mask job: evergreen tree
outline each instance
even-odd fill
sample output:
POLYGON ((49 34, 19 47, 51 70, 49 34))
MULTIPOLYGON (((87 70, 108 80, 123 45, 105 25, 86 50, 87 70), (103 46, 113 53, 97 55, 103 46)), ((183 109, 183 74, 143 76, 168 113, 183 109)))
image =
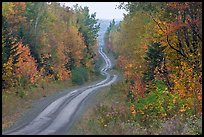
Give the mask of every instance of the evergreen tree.
POLYGON ((151 80, 154 80, 154 76, 155 76, 154 72, 157 67, 160 68, 161 68, 161 65, 164 59, 164 55, 163 51, 166 47, 165 46, 161 46, 161 44, 156 42, 154 43, 150 46, 148 47, 148 51, 146 53, 147 56, 144 58, 147 62, 147 67, 148 65, 147 69, 148 68, 144 74, 144 80, 147 82, 151 80))

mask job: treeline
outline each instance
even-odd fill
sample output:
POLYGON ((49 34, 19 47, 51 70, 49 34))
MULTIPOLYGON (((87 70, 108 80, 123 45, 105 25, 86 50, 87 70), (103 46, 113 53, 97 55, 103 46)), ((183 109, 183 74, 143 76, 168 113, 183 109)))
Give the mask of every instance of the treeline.
POLYGON ((21 86, 36 85, 42 81, 51 81, 72 79, 73 82, 77 84, 81 84, 85 81, 88 80, 91 73, 96 74, 98 70, 96 69, 95 64, 97 60, 97 34, 99 30, 99 24, 97 23, 96 14, 92 14, 90 15, 88 7, 83 7, 75 5, 73 9, 64 5, 62 7, 59 3, 53 2, 48 3, 44 2, 2 2, 2 65, 3 63, 2 72, 2 85, 3 91, 13 87, 21 86))
POLYGON ((187 116, 198 115, 202 113, 202 32, 202 2, 129 2, 127 3, 121 3, 119 7, 127 10, 128 12, 120 23, 116 25, 114 19, 110 24, 104 37, 105 46, 115 54, 117 59, 117 65, 123 72, 127 89, 120 89, 126 92, 133 119, 147 125, 148 126, 158 120, 162 120, 173 117, 177 114, 182 114, 187 116))

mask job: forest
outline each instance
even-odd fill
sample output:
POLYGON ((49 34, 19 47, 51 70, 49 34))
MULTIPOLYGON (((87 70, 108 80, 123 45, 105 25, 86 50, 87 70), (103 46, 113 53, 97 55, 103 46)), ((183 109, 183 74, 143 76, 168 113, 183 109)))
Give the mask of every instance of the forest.
POLYGON ((202 2, 120 2, 117 9, 124 9, 128 12, 121 21, 117 22, 113 19, 107 28, 103 37, 101 32, 100 37, 104 40, 98 39, 99 35, 100 25, 99 21, 96 17, 96 13, 90 14, 88 7, 83 7, 76 5, 72 8, 60 4, 55 2, 2 2, 2 86, 3 120, 2 127, 9 127, 8 121, 14 121, 9 117, 14 113, 10 110, 15 107, 11 102, 13 95, 20 100, 26 100, 26 96, 32 93, 28 90, 35 88, 47 89, 48 85, 56 81, 60 83, 67 81, 74 85, 82 85, 95 77, 101 77, 100 70, 102 63, 98 50, 98 41, 100 41, 100 46, 103 46, 103 40, 105 50, 110 58, 112 55, 116 63, 111 72, 119 74, 122 79, 115 84, 111 84, 110 88, 104 88, 105 92, 96 95, 97 101, 104 100, 92 108, 91 106, 85 114, 89 112, 89 116, 85 115, 80 121, 80 126, 76 128, 83 134, 202 134, 202 125, 198 122, 202 121, 202 2), (168 121, 180 120, 170 124, 168 121), (172 125, 167 128, 164 124, 172 125))
POLYGON ((83 7, 76 5, 72 8, 69 7, 56 2, 3 2, 2 5, 2 122, 2 128, 10 127, 14 122, 14 121, 20 117, 33 101, 50 95, 73 85, 81 85, 88 81, 92 80, 100 75, 99 68, 100 62, 97 51, 97 39, 100 26, 96 18, 96 14, 90 14, 88 7, 83 7))
POLYGON ((97 74, 96 64, 97 58, 97 33, 99 29, 99 24, 97 24, 97 19, 95 19, 96 14, 89 14, 88 6, 83 8, 77 5, 72 10, 70 7, 62 6, 58 3, 52 2, 53 3, 37 2, 3 2, 2 13, 2 54, 2 62, 3 66, 2 71, 2 76, 3 80, 2 83, 3 92, 10 92, 9 88, 19 86, 24 87, 36 85, 36 86, 42 81, 63 81, 71 78, 73 82, 77 84, 81 84, 88 79, 90 74, 97 74))
POLYGON ((133 119, 148 128, 153 122, 156 126, 160 120, 166 120, 178 116, 190 117, 193 116, 201 116, 202 112, 202 2, 129 2, 127 3, 121 3, 117 8, 125 9, 128 13, 120 23, 116 24, 114 20, 110 23, 104 37, 105 45, 109 52, 113 53, 117 61, 117 67, 121 70, 124 77, 124 82, 117 90, 123 91, 126 95, 130 113, 133 119))

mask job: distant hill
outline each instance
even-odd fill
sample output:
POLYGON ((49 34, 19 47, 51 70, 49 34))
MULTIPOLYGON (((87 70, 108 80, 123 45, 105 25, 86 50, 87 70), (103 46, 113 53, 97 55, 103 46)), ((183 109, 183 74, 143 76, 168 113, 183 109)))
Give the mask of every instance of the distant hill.
MULTIPOLYGON (((103 40, 104 36, 105 32, 106 32, 107 28, 112 20, 99 19, 98 23, 100 23, 100 29, 98 33, 99 36, 98 37, 99 46, 103 46, 104 44, 104 38, 103 40)), ((120 23, 119 22, 119 20, 115 20, 116 24, 120 23)))

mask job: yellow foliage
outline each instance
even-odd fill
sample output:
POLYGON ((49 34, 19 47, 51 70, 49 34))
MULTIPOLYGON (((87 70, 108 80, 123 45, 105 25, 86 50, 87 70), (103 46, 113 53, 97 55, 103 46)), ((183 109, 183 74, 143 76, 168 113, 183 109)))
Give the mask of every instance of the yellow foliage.
POLYGON ((132 115, 135 116, 136 114, 136 110, 134 109, 134 105, 131 105, 130 110, 132 115))
POLYGON ((14 77, 13 72, 13 60, 11 56, 10 56, 6 64, 5 62, 3 65, 2 72, 3 70, 2 79, 8 83, 6 84, 13 85, 13 75, 14 77))
POLYGON ((66 80, 70 78, 71 73, 72 72, 65 69, 66 68, 63 68, 59 69, 59 71, 57 75, 58 79, 61 80, 66 80))
POLYGON ((18 42, 20 43, 17 43, 17 54, 20 53, 21 53, 18 59, 18 61, 15 65, 15 67, 16 67, 14 71, 15 71, 16 75, 15 77, 20 78, 22 76, 28 77, 31 83, 34 83, 35 81, 35 76, 36 76, 38 71, 37 70, 37 64, 34 58, 30 55, 30 51, 28 47, 23 45, 22 42, 18 42))
MULTIPOLYGON (((171 64, 171 66, 169 63, 169 67, 174 70, 173 73, 170 74, 170 78, 174 83, 174 92, 175 92, 183 99, 185 103, 184 102, 185 108, 184 106, 178 111, 183 112, 185 112, 187 108, 188 109, 193 109, 196 107, 198 107, 198 111, 200 111, 199 108, 200 104, 201 106, 202 98, 200 98, 201 92, 202 94, 200 85, 198 81, 199 77, 195 76, 198 74, 194 74, 192 67, 187 64, 186 62, 182 61, 181 61, 179 66, 176 67, 171 64), (197 102, 195 105, 195 100, 197 100, 197 102)), ((173 103, 176 103, 176 99, 175 100, 174 98, 173 103)))

